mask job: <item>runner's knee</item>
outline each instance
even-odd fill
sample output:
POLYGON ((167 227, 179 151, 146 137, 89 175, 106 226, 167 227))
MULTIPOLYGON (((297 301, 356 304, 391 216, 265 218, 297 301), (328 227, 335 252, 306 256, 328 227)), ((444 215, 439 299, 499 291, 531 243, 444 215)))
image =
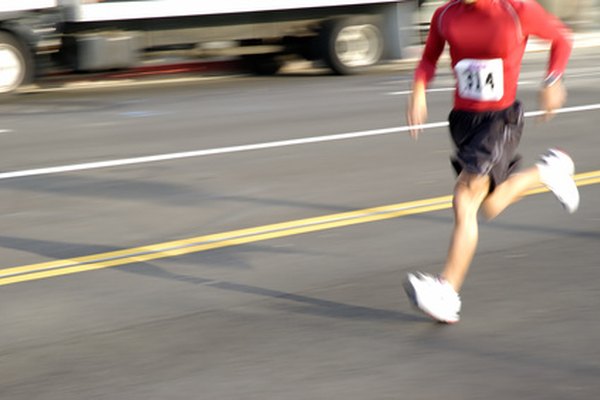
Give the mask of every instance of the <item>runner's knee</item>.
POLYGON ((454 211, 457 218, 476 215, 481 205, 488 193, 489 187, 489 178, 485 177, 466 174, 461 174, 457 182, 454 193, 453 204, 454 211))

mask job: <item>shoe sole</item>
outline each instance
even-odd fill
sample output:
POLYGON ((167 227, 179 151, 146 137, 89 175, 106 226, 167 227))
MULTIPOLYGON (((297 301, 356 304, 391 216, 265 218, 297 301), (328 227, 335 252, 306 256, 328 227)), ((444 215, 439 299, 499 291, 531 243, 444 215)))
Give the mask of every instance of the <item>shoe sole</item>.
POLYGON ((407 280, 403 283, 403 287, 404 289, 406 294, 413 306, 418 308, 418 305, 416 295, 416 291, 414 287, 411 282, 407 280))

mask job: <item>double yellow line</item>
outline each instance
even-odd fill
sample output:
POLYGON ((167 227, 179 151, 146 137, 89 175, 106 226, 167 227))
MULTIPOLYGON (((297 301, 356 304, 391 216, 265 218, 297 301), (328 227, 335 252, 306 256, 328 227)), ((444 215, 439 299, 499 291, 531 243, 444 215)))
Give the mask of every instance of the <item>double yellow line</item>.
MULTIPOLYGON (((452 195, 439 197, 341 213, 249 228, 173 241, 73 258, 0 269, 0 286, 29 281, 101 269, 206 251, 306 233, 377 221, 447 209, 452 206, 452 195)), ((577 175, 575 179, 579 187, 600 183, 600 170, 577 175)), ((542 193, 549 190, 540 187, 529 191, 527 195, 542 193)))

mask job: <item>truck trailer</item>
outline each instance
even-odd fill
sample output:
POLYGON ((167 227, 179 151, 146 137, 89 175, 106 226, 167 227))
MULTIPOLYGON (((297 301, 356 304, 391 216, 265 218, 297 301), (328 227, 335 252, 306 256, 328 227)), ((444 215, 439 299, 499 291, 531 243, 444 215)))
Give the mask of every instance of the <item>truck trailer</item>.
POLYGON ((17 1, 0 1, 0 93, 10 93, 53 72, 80 74, 135 68, 158 56, 183 56, 187 58, 231 57, 240 58, 249 70, 261 74, 274 74, 292 56, 321 61, 336 74, 353 74, 372 67, 381 61, 402 58, 404 49, 412 39, 412 15, 417 6, 417 0, 265 0, 258 2, 243 0, 221 0, 216 2, 203 0, 21 0, 17 1))

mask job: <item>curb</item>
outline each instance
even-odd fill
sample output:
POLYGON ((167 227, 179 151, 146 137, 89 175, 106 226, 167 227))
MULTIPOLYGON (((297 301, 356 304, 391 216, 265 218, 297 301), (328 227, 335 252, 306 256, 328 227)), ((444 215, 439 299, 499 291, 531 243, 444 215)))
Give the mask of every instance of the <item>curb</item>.
POLYGON ((179 63, 147 66, 136 67, 128 70, 115 72, 103 73, 95 76, 98 79, 119 79, 136 78, 150 76, 169 74, 198 73, 219 73, 231 71, 239 71, 243 66, 242 60, 230 60, 180 62, 179 63))
POLYGON ((152 83, 160 82, 169 76, 184 75, 193 76, 197 80, 239 74, 244 68, 242 61, 237 59, 212 59, 214 60, 190 61, 182 61, 150 65, 145 65, 128 69, 108 72, 88 73, 79 74, 66 71, 59 71, 40 78, 36 83, 24 86, 16 90, 17 94, 79 89, 108 87, 139 84, 143 82, 147 82, 153 78, 152 83))

